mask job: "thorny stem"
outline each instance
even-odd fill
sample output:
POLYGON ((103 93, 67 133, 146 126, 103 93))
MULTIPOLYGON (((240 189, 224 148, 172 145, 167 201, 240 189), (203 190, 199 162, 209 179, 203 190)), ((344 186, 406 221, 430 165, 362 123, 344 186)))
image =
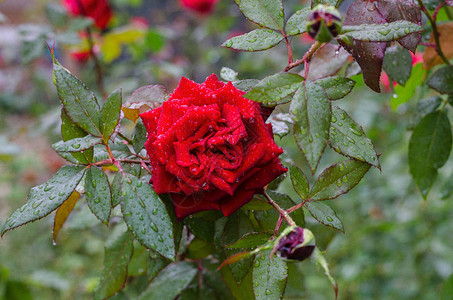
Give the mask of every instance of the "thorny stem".
POLYGON ((290 226, 296 226, 296 224, 293 219, 289 216, 288 212, 287 212, 278 205, 266 192, 267 191, 264 191, 264 195, 269 203, 274 207, 285 220, 290 226))
MULTIPOLYGON (((104 88, 102 68, 98 58, 94 51, 94 45, 93 36, 90 28, 88 26, 85 31, 87 35, 87 39, 89 47, 90 56, 92 57, 94 64, 96 75, 96 80, 98 87, 99 90, 101 94, 104 99, 105 100, 108 96, 104 88)), ((82 14, 82 15, 87 16, 87 14, 84 6, 81 0, 77 0, 77 4, 82 14)))
MULTIPOLYGON (((305 63, 306 68, 314 53, 324 44, 318 41, 317 42, 310 47, 310 48, 305 54, 303 58, 288 64, 285 68, 284 71, 286 72, 293 68, 294 68, 304 63, 305 63)), ((307 67, 305 72, 308 73, 308 70, 307 67)))
POLYGON ((440 44, 439 38, 439 34, 435 20, 433 18, 427 9, 422 0, 418 0, 418 3, 424 13, 428 19, 431 25, 432 29, 432 33, 435 41, 436 47, 435 49, 438 54, 444 62, 445 64, 450 65, 450 63, 448 59, 447 59, 442 51, 440 44))

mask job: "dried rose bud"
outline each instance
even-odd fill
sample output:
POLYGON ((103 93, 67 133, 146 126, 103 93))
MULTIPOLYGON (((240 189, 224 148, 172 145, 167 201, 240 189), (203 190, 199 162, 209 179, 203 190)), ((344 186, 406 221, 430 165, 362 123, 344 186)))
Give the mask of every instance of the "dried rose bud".
POLYGON ((280 257, 293 260, 297 260, 301 261, 311 256, 311 255, 314 250, 315 246, 313 233, 310 230, 299 227, 297 227, 288 234, 282 238, 279 242, 276 250, 280 257))
POLYGON ((335 37, 341 32, 342 25, 341 16, 338 10, 332 6, 328 6, 320 4, 313 8, 309 15, 306 23, 308 34, 314 39, 321 42, 328 42, 335 37))

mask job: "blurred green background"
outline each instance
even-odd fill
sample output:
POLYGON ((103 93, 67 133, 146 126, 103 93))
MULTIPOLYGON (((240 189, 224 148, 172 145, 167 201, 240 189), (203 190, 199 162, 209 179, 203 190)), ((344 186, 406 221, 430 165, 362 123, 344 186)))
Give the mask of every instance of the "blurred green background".
MULTIPOLYGON (((359 76, 357 86, 349 96, 337 102, 363 127, 381 155, 382 172, 373 168, 359 185, 349 193, 329 202, 344 223, 345 235, 319 224, 306 213, 307 227, 314 232, 321 250, 325 250, 332 274, 338 281, 340 299, 439 299, 441 293, 448 299, 453 299, 453 283, 443 283, 453 272, 453 205, 452 196, 453 162, 449 161, 440 171, 440 176, 427 201, 423 201, 410 176, 407 161, 408 143, 414 121, 421 116, 416 104, 432 96, 422 87, 417 87, 413 97, 395 111, 390 108, 392 91, 376 94, 362 84, 359 76)), ((60 105, 51 79, 52 65, 45 43, 56 46, 57 58, 92 89, 100 93, 93 60, 79 61, 71 54, 84 47, 78 32, 84 28, 83 20, 65 18, 59 1, 3 0, 0 4, 0 226, 12 212, 23 204, 30 188, 47 180, 64 162, 49 146, 58 139, 60 105)), ((163 84, 171 91, 183 75, 201 83, 211 72, 219 75, 221 67, 226 66, 236 70, 241 78, 262 78, 283 69, 287 62, 286 49, 281 45, 268 51, 255 53, 235 52, 218 46, 228 38, 256 28, 254 24, 245 20, 232 0, 220 0, 211 14, 201 15, 183 8, 178 1, 136 0, 111 0, 115 17, 107 30, 94 35, 107 93, 121 86, 126 99, 134 89, 147 84, 163 84)), ((10 232, 0 242, 0 299, 90 299, 102 270, 104 243, 110 231, 93 217, 80 202, 53 246, 52 239, 53 216, 10 232)), ((326 277, 309 262, 290 264, 290 273, 300 269, 304 277, 289 282, 285 298, 290 299, 333 299, 333 292, 326 277)), ((294 56, 301 57, 311 44, 306 39, 297 37, 293 41, 294 56)), ((330 151, 321 160, 320 170, 339 160, 339 156, 330 151)), ((305 5, 302 1, 283 1, 288 14, 305 5)), ((304 160, 294 148, 289 146, 287 156, 296 161, 304 160)), ((286 141, 277 137, 278 142, 287 145, 286 141)))

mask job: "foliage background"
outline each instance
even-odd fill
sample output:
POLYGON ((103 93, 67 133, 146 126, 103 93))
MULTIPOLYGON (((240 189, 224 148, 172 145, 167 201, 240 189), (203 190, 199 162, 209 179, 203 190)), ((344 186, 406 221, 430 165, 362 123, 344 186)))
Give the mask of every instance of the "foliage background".
MULTIPOLYGON (((306 214, 307 227, 313 231, 321 249, 326 250, 331 272, 338 282, 340 299, 438 299, 443 283, 453 272, 453 247, 451 242, 453 223, 453 208, 450 183, 453 174, 451 161, 440 170, 440 176, 427 201, 423 200, 410 177, 407 160, 408 143, 418 100, 431 96, 422 88, 418 88, 413 98, 395 111, 390 108, 391 92, 377 94, 359 83, 352 93, 340 103, 362 125, 381 155, 382 172, 372 169, 356 189, 330 203, 344 223, 345 235, 319 224, 306 214)), ((49 145, 57 140, 59 128, 59 102, 51 78, 52 63, 43 41, 57 41, 57 55, 61 62, 92 88, 96 89, 93 61, 80 63, 70 58, 68 45, 78 42, 76 34, 65 25, 60 28, 51 27, 46 14, 46 5, 59 1, 4 0, 0 5, 0 111, 0 225, 10 213, 22 205, 30 188, 47 180, 63 163, 49 145)), ((101 50, 105 87, 108 92, 122 86, 125 97, 138 87, 148 84, 163 84, 171 91, 183 75, 200 83, 211 73, 218 73, 223 65, 239 72, 240 78, 262 78, 280 71, 287 63, 283 45, 262 53, 241 53, 217 47, 233 34, 246 32, 256 27, 244 20, 233 1, 220 0, 213 14, 204 16, 184 10, 177 1, 111 0, 115 11, 114 27, 130 26, 133 17, 144 17, 150 24, 140 39, 123 41, 120 55, 111 61, 105 60, 111 53, 101 50)), ((71 218, 58 237, 58 245, 53 245, 50 230, 53 220, 51 216, 6 235, 0 243, 0 294, 7 299, 91 299, 102 269, 104 245, 110 231, 91 215, 84 206, 79 206, 77 218, 71 218)), ((285 298, 300 299, 301 292, 306 299, 332 299, 332 293, 328 280, 309 261, 290 265, 289 273, 300 269, 304 277, 296 282, 289 282, 285 298)), ((302 39, 294 44, 294 52, 300 57, 310 45, 302 39)), ((126 292, 117 298, 132 297, 140 287, 140 282, 133 282, 126 292)), ((304 4, 300 1, 286 0, 285 9, 293 11, 304 4)), ((320 171, 329 164, 321 161, 320 171)), ((290 182, 286 181, 287 191, 291 191, 290 182)), ((141 263, 137 256, 137 273, 141 263)), ((335 157, 322 158, 331 162, 335 157)))

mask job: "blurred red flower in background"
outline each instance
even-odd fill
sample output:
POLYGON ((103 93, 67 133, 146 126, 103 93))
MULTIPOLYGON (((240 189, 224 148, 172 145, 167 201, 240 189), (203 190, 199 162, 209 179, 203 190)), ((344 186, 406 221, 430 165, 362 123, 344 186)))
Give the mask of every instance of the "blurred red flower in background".
POLYGON ((180 0, 182 7, 203 14, 208 14, 212 12, 218 0, 180 0))
POLYGON ((63 4, 71 14, 78 16, 84 16, 89 17, 93 19, 96 27, 102 30, 106 28, 112 16, 112 10, 110 6, 106 0, 63 0, 63 4))

